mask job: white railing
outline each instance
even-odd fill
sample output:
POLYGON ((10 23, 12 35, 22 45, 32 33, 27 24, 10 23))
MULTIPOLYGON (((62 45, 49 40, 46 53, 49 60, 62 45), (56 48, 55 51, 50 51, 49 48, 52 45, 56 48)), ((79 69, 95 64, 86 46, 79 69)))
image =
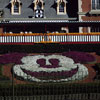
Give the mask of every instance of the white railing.
POLYGON ((41 42, 45 41, 44 42, 46 41, 57 42, 100 42, 100 35, 51 35, 47 36, 39 35, 32 35, 20 36, 22 35, 19 36, 15 36, 11 35, 13 36, 9 35, 11 36, 6 36, 0 35, 0 43, 33 43, 38 42, 36 43, 41 42))

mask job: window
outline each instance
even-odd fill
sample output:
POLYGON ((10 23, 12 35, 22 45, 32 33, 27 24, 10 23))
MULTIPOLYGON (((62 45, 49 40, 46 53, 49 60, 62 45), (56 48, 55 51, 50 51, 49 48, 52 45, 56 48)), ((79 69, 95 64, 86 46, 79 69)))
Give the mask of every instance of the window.
POLYGON ((37 5, 37 9, 42 9, 42 3, 40 1, 37 5))
POLYGON ((100 0, 92 0, 92 10, 100 10, 100 0))
POLYGON ((33 1, 34 5, 34 10, 40 9, 43 10, 44 8, 44 4, 43 0, 35 0, 33 1))
POLYGON ((34 0, 33 4, 34 2, 34 6, 35 18, 43 18, 44 16, 44 4, 43 0, 34 0))
POLYGON ((17 1, 14 5, 14 13, 19 13, 19 3, 17 1))
POLYGON ((21 1, 19 0, 11 0, 11 14, 14 15, 20 15, 21 13, 21 1))
POLYGON ((66 2, 67 4, 66 0, 57 0, 57 14, 60 15, 65 15, 66 13, 66 2))
POLYGON ((59 4, 59 12, 63 12, 64 14, 64 2, 63 2, 59 4))

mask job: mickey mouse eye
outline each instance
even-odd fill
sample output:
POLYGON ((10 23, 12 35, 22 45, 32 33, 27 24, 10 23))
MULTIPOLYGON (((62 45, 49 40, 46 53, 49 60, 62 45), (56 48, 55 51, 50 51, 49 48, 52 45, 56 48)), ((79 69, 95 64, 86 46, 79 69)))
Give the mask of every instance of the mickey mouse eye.
POLYGON ((59 63, 59 60, 57 59, 49 59, 49 61, 52 65, 56 65, 56 67, 59 63))
POLYGON ((38 65, 39 63, 41 67, 42 66, 46 64, 46 59, 42 59, 44 58, 40 59, 37 59, 36 63, 37 61, 38 65))

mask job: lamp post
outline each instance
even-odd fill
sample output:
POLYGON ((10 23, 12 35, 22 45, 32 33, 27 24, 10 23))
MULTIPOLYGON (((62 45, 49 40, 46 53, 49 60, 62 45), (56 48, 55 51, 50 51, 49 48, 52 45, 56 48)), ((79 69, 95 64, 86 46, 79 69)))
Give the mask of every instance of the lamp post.
POLYGON ((14 73, 12 69, 12 100, 14 100, 14 73))

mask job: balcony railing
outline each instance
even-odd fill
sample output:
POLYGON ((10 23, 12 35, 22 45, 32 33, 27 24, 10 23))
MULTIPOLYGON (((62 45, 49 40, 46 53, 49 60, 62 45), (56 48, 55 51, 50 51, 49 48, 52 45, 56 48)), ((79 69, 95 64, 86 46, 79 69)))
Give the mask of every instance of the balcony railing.
POLYGON ((36 33, 32 34, 0 34, 0 43, 49 43, 53 42, 51 43, 67 42, 100 42, 100 33, 82 33, 84 34, 80 33, 69 33, 71 34, 67 33, 50 33, 48 34, 44 33, 46 34, 40 33, 36 33))

